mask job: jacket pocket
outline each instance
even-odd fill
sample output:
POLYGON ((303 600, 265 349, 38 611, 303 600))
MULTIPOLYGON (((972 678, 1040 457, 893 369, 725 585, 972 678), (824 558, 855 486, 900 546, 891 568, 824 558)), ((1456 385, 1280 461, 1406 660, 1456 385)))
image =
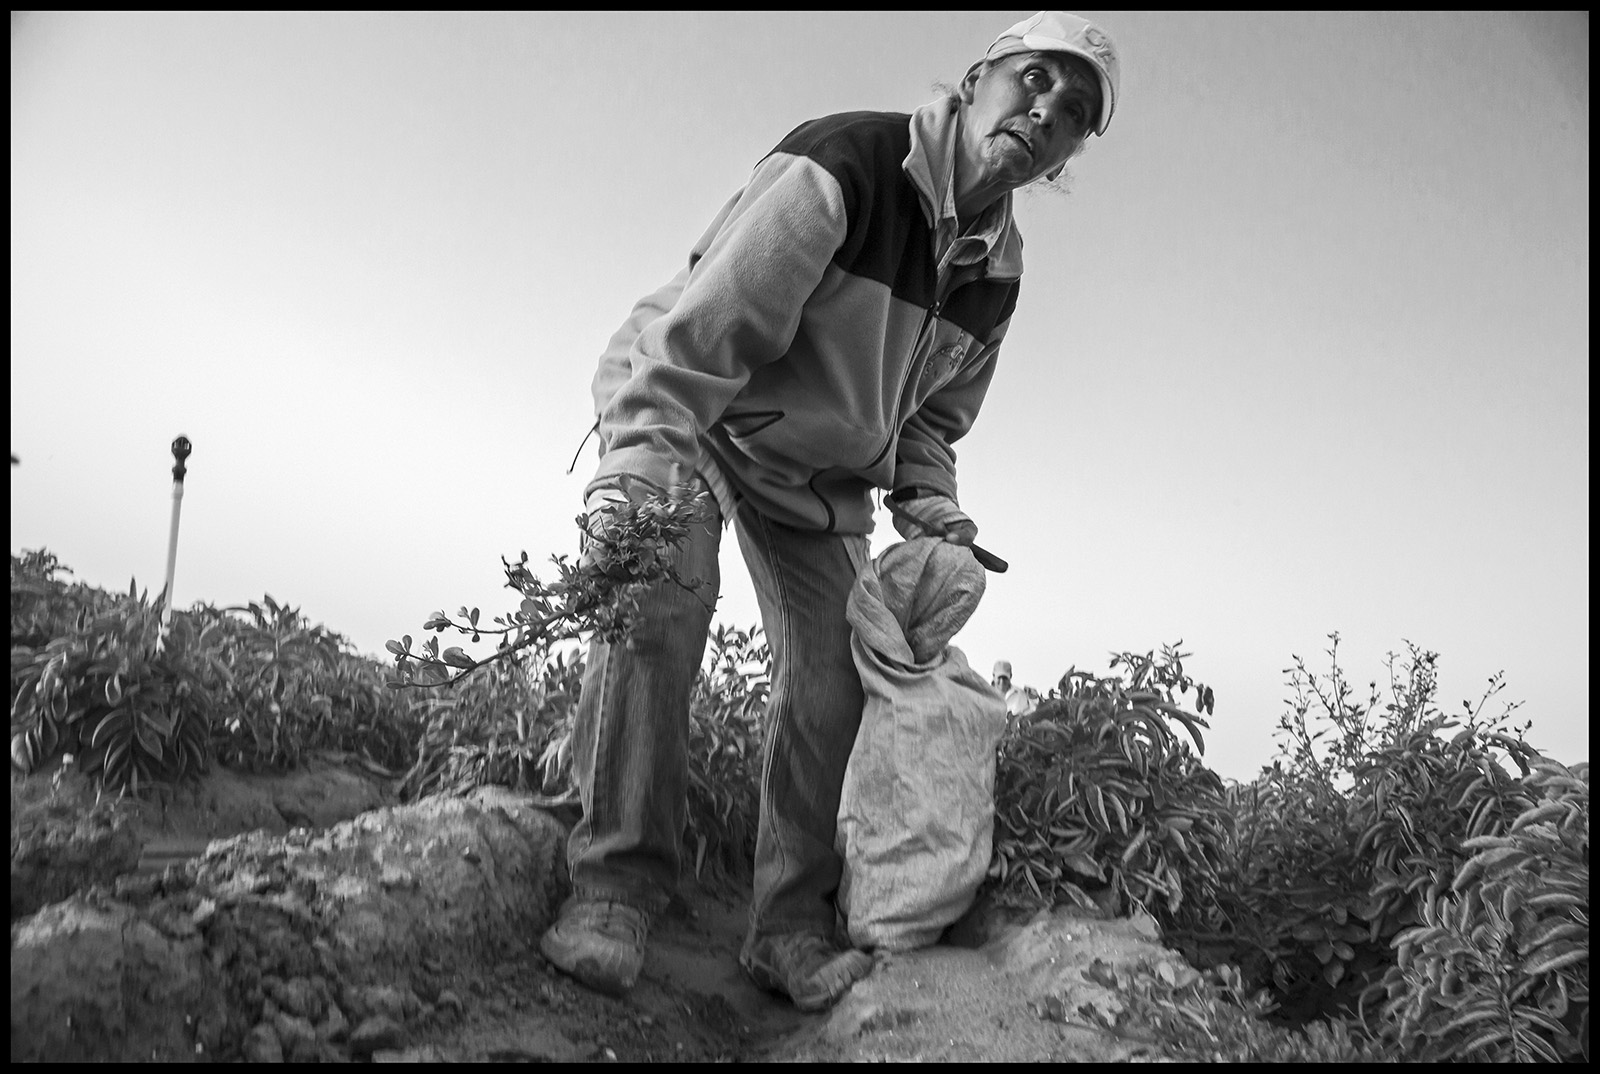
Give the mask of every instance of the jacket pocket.
POLYGON ((750 437, 773 425, 785 416, 785 412, 780 410, 763 410, 735 414, 725 413, 720 421, 727 434, 734 439, 750 437))

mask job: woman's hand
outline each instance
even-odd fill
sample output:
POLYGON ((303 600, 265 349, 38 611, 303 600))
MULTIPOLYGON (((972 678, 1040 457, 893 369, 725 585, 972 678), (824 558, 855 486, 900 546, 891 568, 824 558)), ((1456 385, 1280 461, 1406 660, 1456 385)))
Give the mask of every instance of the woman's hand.
POLYGON ((929 495, 907 500, 890 500, 893 523, 902 536, 908 540, 923 536, 942 536, 947 542, 967 546, 973 544, 979 531, 976 523, 962 511, 953 499, 940 495, 929 495))

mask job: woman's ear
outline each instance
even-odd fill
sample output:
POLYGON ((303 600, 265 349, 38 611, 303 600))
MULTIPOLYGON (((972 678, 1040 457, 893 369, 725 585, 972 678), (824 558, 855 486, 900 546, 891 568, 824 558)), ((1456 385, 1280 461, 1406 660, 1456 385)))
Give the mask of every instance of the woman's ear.
POLYGON ((971 105, 974 97, 976 83, 983 73, 984 61, 979 61, 971 66, 958 87, 958 93, 963 103, 971 105))

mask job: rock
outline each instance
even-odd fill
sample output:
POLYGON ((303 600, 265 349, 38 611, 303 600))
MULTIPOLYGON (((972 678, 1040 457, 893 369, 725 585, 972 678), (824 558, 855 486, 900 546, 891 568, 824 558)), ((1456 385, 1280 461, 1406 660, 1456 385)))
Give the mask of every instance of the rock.
MULTIPOLYGON (((441 980, 413 977, 418 968, 487 960, 506 951, 506 936, 541 934, 569 886, 564 869, 565 828, 512 792, 490 788, 465 799, 438 799, 370 812, 314 838, 284 839, 260 831, 214 840, 190 866, 194 882, 181 896, 154 890, 139 907, 110 902, 105 888, 94 900, 58 903, 12 926, 12 1056, 14 1061, 131 1061, 193 1054, 198 1043, 209 1058, 233 1058, 239 1039, 262 1023, 282 1054, 301 1059, 304 1049, 278 1037, 304 1040, 300 1019, 323 1044, 379 1018, 363 1042, 368 1054, 380 1048, 369 1037, 391 1035, 426 1009, 411 985, 427 992, 435 1014, 465 1010, 460 984, 450 1003, 439 1004, 441 980), (430 845, 474 846, 484 858, 480 868, 453 854, 427 856, 430 845), (385 866, 407 872, 421 883, 383 888, 385 866), (200 1019, 211 1029, 204 1041, 193 1028, 200 1019)), ((269 1048, 264 1033, 256 1033, 256 1051, 269 1048)))
POLYGON ((255 1026, 246 1037, 243 1046, 243 1054, 246 1061, 256 1063, 284 1063, 283 1049, 274 1028, 263 1023, 255 1026))
POLYGON ((365 1018, 350 1035, 349 1046, 352 1053, 363 1056, 369 1056, 377 1050, 403 1048, 405 1043, 405 1031, 403 1026, 393 1019, 380 1015, 365 1018))
POLYGON ((286 1058, 291 1062, 309 1062, 316 1060, 318 1042, 316 1030, 308 1019, 285 1013, 280 1013, 273 1024, 286 1058))
POLYGON ((361 1020, 375 1016, 385 1017, 400 1023, 421 1004, 407 989, 384 985, 345 988, 344 1001, 352 1017, 361 1020))
POLYGON ((213 1007, 198 1018, 195 1027, 195 1038, 198 1054, 214 1056, 220 1047, 227 1022, 227 1014, 219 1007, 213 1007))
POLYGON ((1128 918, 1130 928, 1137 935, 1149 940, 1158 942, 1161 938, 1161 932, 1159 924, 1149 914, 1136 909, 1128 918))
MULTIPOLYGON (((92 811, 79 817, 72 809, 57 812, 49 806, 50 781, 36 778, 21 781, 12 777, 11 917, 13 921, 96 883, 110 883, 121 874, 131 873, 138 865, 140 853, 139 835, 124 814, 92 811)), ((75 784, 84 783, 82 777, 74 777, 75 784)))
POLYGON ((152 897, 160 886, 160 877, 155 875, 124 874, 115 878, 113 887, 116 898, 125 901, 143 902, 152 897))
POLYGON ((375 1063, 440 1063, 446 1061, 436 1048, 426 1045, 400 1050, 381 1050, 373 1053, 371 1060, 375 1063))
POLYGON ((347 1019, 338 1005, 330 1001, 327 1006, 327 1017, 318 1030, 319 1034, 324 1040, 336 1042, 343 1041, 348 1035, 350 1026, 347 1019))
POLYGON ((465 1003, 457 993, 449 989, 442 989, 437 998, 437 1003, 440 1008, 448 1008, 460 1014, 464 1009, 465 1003))
POLYGON ((161 1056, 192 1055, 194 1040, 191 1019, 209 1017, 226 1002, 197 936, 177 942, 163 935, 134 908, 114 902, 98 906, 80 896, 50 906, 13 926, 11 953, 11 1058, 13 1062, 120 1061, 149 1060, 153 1052, 161 1056))
POLYGON ((320 998, 312 981, 305 977, 294 977, 289 980, 279 983, 273 990, 274 997, 279 1006, 285 1011, 298 1017, 314 1021, 322 1014, 320 998))

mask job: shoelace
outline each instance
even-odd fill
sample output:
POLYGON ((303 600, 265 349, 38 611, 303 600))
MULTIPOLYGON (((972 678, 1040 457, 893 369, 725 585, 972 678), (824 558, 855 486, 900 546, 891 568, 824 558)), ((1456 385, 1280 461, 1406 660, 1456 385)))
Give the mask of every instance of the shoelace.
POLYGON ((625 934, 629 939, 637 941, 642 933, 642 923, 638 914, 623 904, 609 901, 600 904, 600 916, 595 928, 600 932, 613 935, 620 933, 625 934))

